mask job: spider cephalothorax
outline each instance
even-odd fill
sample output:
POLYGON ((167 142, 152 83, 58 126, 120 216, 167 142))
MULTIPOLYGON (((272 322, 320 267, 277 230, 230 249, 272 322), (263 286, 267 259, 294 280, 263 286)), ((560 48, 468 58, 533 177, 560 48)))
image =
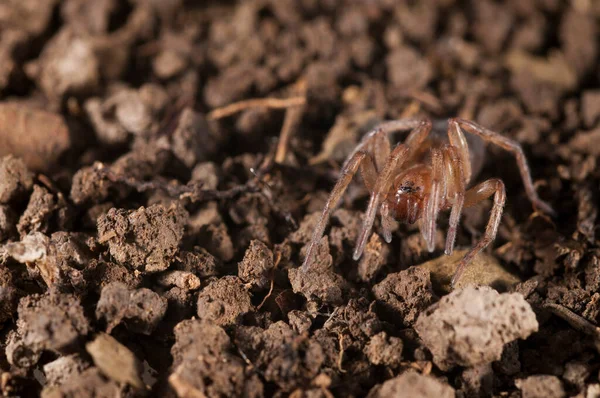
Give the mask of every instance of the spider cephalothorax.
POLYGON ((483 153, 482 139, 511 152, 515 155, 527 195, 534 207, 551 214, 553 209, 539 198, 534 188, 524 153, 518 143, 471 121, 455 118, 447 122, 447 135, 441 135, 429 120, 409 119, 385 122, 367 134, 347 159, 342 168, 341 175, 330 195, 314 232, 306 254, 303 269, 307 270, 312 260, 312 255, 323 234, 331 212, 335 207, 355 174, 360 169, 364 182, 371 194, 368 206, 353 256, 356 261, 361 256, 378 212, 380 213, 383 236, 387 242, 391 242, 393 226, 398 222, 411 223, 419 222, 419 227, 430 251, 434 250, 434 235, 438 213, 443 210, 451 210, 445 249, 446 254, 452 253, 462 208, 475 205, 493 195, 494 205, 483 237, 461 260, 452 281, 454 285, 470 261, 495 238, 502 214, 506 196, 503 182, 498 179, 490 179, 467 189, 480 167, 483 153), (405 142, 392 149, 389 138, 392 132, 412 129, 405 142), (465 137, 464 131, 472 135, 465 137), (482 140, 466 139, 478 137, 482 140))

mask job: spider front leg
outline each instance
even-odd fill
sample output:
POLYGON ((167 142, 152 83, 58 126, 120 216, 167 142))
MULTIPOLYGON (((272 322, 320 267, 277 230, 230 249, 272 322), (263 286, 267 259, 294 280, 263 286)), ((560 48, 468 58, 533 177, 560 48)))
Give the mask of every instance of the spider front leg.
POLYGON ((498 179, 491 179, 479 184, 466 192, 464 205, 468 207, 472 206, 488 198, 493 194, 494 196, 494 202, 486 229, 482 238, 463 258, 460 262, 451 282, 453 288, 464 272, 466 268, 476 255, 486 248, 495 238, 501 219, 506 198, 505 187, 503 182, 498 179))
MULTIPOLYGON (((393 132, 415 128, 423 124, 423 120, 411 119, 392 121, 382 123, 365 135, 355 149, 348 157, 343 166, 338 180, 327 201, 312 237, 302 267, 303 271, 307 270, 312 260, 312 256, 315 249, 322 237, 331 212, 337 205, 359 167, 365 184, 371 193, 375 189, 378 179, 377 174, 379 170, 383 169, 390 156, 391 146, 388 136, 393 132)), ((408 138, 414 137, 414 132, 408 138)))
POLYGON ((313 253, 321 239, 330 217, 331 211, 337 207, 339 201, 361 165, 363 169, 362 175, 365 180, 366 185, 374 185, 376 181, 366 181, 376 175, 376 168, 375 163, 372 157, 368 152, 360 151, 352 154, 350 158, 345 163, 341 171, 340 176, 327 201, 313 233, 310 243, 307 250, 304 262, 301 270, 306 271, 311 263, 313 253))
POLYGON ((474 122, 463 119, 458 118, 450 120, 450 125, 455 128, 462 127, 464 130, 498 146, 512 153, 516 158, 521 177, 523 181, 526 193, 529 199, 532 203, 535 209, 540 209, 548 214, 556 215, 552 207, 540 199, 535 189, 525 155, 520 144, 517 142, 490 130, 474 122))
MULTIPOLYGON (((457 230, 465 199, 465 182, 463 161, 460 154, 460 150, 451 145, 443 149, 444 160, 446 167, 446 173, 448 180, 448 189, 450 193, 449 197, 453 198, 453 200, 449 222, 449 226, 446 239, 445 252, 446 256, 452 254, 456 238, 457 230)), ((468 156, 468 147, 466 149, 468 156)), ((467 163, 469 162, 467 157, 467 163)))
MULTIPOLYGON (((407 138, 405 144, 401 144, 395 147, 387 158, 385 165, 378 177, 373 189, 360 233, 357 242, 353 256, 353 260, 358 260, 362 254, 381 202, 382 196, 386 194, 397 172, 415 150, 419 148, 431 130, 433 124, 428 120, 420 121, 418 126, 413 130, 407 138)), ((386 232, 385 237, 387 240, 392 235, 386 232)), ((401 124, 403 121, 387 122, 401 124)))
POLYGON ((421 232, 427 244, 428 252, 433 252, 435 245, 435 240, 434 236, 436 228, 436 223, 443 199, 446 195, 447 185, 445 179, 443 156, 442 150, 437 149, 431 149, 431 179, 432 177, 430 193, 427 199, 425 211, 421 224, 421 232))

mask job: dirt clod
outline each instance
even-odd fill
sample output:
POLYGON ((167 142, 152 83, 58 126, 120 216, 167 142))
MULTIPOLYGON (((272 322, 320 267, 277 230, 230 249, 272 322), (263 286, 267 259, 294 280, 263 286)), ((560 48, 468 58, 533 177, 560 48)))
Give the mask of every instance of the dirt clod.
POLYGON ((185 210, 177 206, 166 207, 161 205, 154 205, 147 208, 142 207, 134 211, 112 208, 107 214, 100 217, 98 221, 98 237, 100 241, 108 244, 111 255, 120 263, 138 270, 149 272, 163 271, 168 268, 178 249, 188 216, 185 210))
POLYGON ((58 386, 50 386, 44 389, 41 396, 44 398, 64 398, 80 396, 112 397, 123 393, 122 388, 115 382, 105 377, 98 368, 92 367, 69 379, 68 382, 58 386))
MULTIPOLYGON (((598 334, 600 321, 599 174, 600 144, 599 1, 315 0, 193 1, 177 0, 0 0, 0 396, 87 397, 271 397, 456 396, 461 397, 600 396, 598 334), (468 189, 492 178, 502 179, 507 191, 497 230, 488 224, 496 195, 477 203, 471 190, 457 225, 454 253, 443 255, 451 209, 440 211, 430 251, 421 231, 427 218, 428 188, 410 193, 423 198, 414 224, 388 222, 378 210, 360 260, 352 258, 374 188, 371 173, 382 175, 387 146, 377 139, 362 149, 374 155, 375 171, 363 162, 330 209, 330 217, 307 269, 301 268, 317 224, 346 160, 363 136, 384 120, 431 118, 433 128, 421 149, 402 166, 429 162, 428 146, 446 143, 446 122, 451 116, 473 120, 504 138, 480 147, 465 131, 474 170, 468 189), (449 284, 459 259, 490 232, 498 232, 484 251, 475 256, 454 288, 449 284), (553 218, 533 206, 517 164, 525 156, 536 193, 556 210, 553 218), (393 230, 393 243, 385 243, 382 225, 393 230), (507 151, 507 138, 521 145, 522 152, 507 151)), ((390 192, 382 192, 380 204, 394 204, 398 171, 392 170, 390 192)), ((390 132, 390 149, 406 141, 410 131, 390 132)), ((444 168, 442 183, 453 177, 456 167, 444 168)))
POLYGON ((401 362, 403 346, 402 340, 393 336, 388 336, 384 331, 371 338, 364 350, 370 362, 375 365, 384 365, 393 368, 398 367, 401 362))
POLYGON ((536 376, 531 376, 525 379, 517 380, 515 383, 520 390, 523 398, 535 398, 539 397, 558 398, 563 398, 567 396, 564 390, 562 383, 558 377, 547 375, 534 375, 536 376))
POLYGON ((390 398, 400 396, 408 396, 417 398, 434 397, 450 398, 455 395, 452 387, 437 380, 430 376, 421 375, 412 371, 408 371, 397 377, 389 380, 373 388, 368 395, 369 398, 390 398))
POLYGON ((144 384, 141 379, 142 365, 132 352, 114 338, 106 334, 100 334, 91 342, 87 343, 86 348, 87 351, 100 371, 111 379, 118 383, 125 383, 137 388, 144 388, 144 384))
POLYGON ((22 158, 28 168, 32 170, 45 172, 56 168, 60 158, 71 146, 71 137, 67 124, 62 115, 34 108, 25 104, 2 102, 0 106, 0 155, 13 155, 22 158))
POLYGON ((233 325, 238 324, 243 316, 253 310, 250 295, 239 278, 232 276, 225 276, 212 282, 202 290, 198 296, 197 307, 197 314, 200 320, 213 322, 220 326, 233 325))
POLYGON ((33 175, 28 169, 25 163, 22 159, 8 154, 0 159, 0 203, 6 204, 15 199, 21 198, 33 187, 33 175))
POLYGON ((178 397, 199 396, 215 397, 220 396, 261 396, 263 387, 256 375, 246 374, 242 359, 231 354, 232 346, 231 342, 224 330, 212 323, 195 320, 187 320, 175 326, 175 335, 176 341, 171 350, 174 358, 174 371, 169 378, 169 382, 178 397))
POLYGON ((274 265, 273 253, 265 244, 257 240, 252 240, 247 250, 242 261, 238 265, 238 274, 241 280, 252 285, 254 287, 259 290, 265 289, 273 276, 271 275, 274 265))
POLYGON ((343 303, 343 294, 350 287, 346 280, 332 269, 332 258, 329 252, 328 238, 324 237, 319 245, 315 254, 316 259, 310 269, 306 270, 299 268, 293 268, 288 271, 289 279, 294 293, 300 293, 305 296, 307 300, 322 303, 336 304, 339 305, 343 303))
POLYGON ((250 359, 257 366, 264 372, 265 379, 270 382, 276 383, 283 389, 287 391, 291 390, 295 387, 301 386, 313 379, 317 374, 325 359, 322 346, 314 340, 304 340, 292 330, 292 328, 283 322, 276 322, 265 330, 254 327, 247 327, 239 328, 235 338, 235 343, 250 359))
MULTIPOLYGON (((19 319, 17 325, 17 333, 7 349, 13 355, 8 355, 9 361, 15 365, 19 366, 23 365, 23 357, 35 357, 47 350, 59 353, 75 349, 82 340, 88 333, 90 329, 89 323, 77 298, 69 294, 51 293, 43 295, 32 295, 21 299, 18 308, 19 319)), ((37 360, 27 361, 27 365, 34 365, 37 360)))
POLYGON ((120 282, 113 282, 103 287, 96 309, 96 318, 105 320, 107 324, 107 332, 110 333, 112 329, 123 322, 130 331, 145 334, 151 334, 163 317, 167 309, 167 300, 151 290, 144 288, 131 290, 124 284, 120 282))
POLYGON ((432 289, 429 270, 419 267, 412 267, 406 270, 396 273, 388 274, 385 279, 373 287, 373 293, 378 302, 389 314, 390 318, 397 322, 407 325, 413 325, 420 313, 432 304, 435 299, 432 289))

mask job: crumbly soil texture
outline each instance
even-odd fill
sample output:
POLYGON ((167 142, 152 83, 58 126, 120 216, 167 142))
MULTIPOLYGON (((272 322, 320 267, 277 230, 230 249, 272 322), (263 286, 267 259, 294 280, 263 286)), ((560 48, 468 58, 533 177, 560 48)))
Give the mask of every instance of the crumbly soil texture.
POLYGON ((600 397, 600 231, 598 227, 600 132, 600 3, 595 1, 521 0, 253 0, 239 1, 135 0, 14 0, 0 3, 0 395, 8 397, 289 397, 600 397), (490 200, 465 210, 459 226, 455 256, 443 255, 448 214, 441 214, 433 252, 429 252, 415 224, 397 226, 391 243, 385 243, 378 220, 360 261, 351 256, 369 196, 358 174, 334 212, 307 273, 300 268, 320 214, 345 159, 364 133, 381 121, 406 117, 428 117, 438 122, 454 116, 469 118, 522 144, 539 195, 557 211, 555 217, 535 211, 528 200, 513 155, 489 144, 475 183, 493 177, 505 181, 507 202, 496 240, 473 263, 460 285, 451 290, 447 283, 460 256, 483 236, 491 207, 490 200))

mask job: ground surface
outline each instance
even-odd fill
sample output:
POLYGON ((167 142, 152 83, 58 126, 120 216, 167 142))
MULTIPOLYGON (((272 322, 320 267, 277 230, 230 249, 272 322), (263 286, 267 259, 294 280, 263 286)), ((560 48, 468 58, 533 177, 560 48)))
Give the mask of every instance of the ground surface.
MULTIPOLYGON (((0 392, 6 396, 79 397, 149 396, 212 397, 480 396, 527 397, 599 397, 600 252, 597 219, 600 175, 596 166, 600 150, 600 104, 598 46, 600 9, 595 1, 524 1, 264 0, 233 2, 78 0, 17 0, 0 3, 0 154, 6 155, 0 162, 0 392), (478 180, 499 176, 507 185, 508 201, 497 239, 464 279, 498 288, 463 286, 448 295, 447 282, 457 257, 441 258, 447 219, 442 218, 435 253, 428 253, 416 227, 400 226, 389 245, 380 236, 378 223, 360 262, 350 258, 368 195, 358 177, 333 217, 309 274, 298 272, 314 226, 343 161, 363 132, 380 120, 409 116, 466 117, 522 142, 540 196, 558 211, 554 219, 532 212, 511 155, 490 147, 478 180), (288 109, 251 107, 229 115, 221 108, 246 98, 282 98, 288 109)), ((490 202, 464 213, 456 242, 467 249, 484 231, 490 202)))

